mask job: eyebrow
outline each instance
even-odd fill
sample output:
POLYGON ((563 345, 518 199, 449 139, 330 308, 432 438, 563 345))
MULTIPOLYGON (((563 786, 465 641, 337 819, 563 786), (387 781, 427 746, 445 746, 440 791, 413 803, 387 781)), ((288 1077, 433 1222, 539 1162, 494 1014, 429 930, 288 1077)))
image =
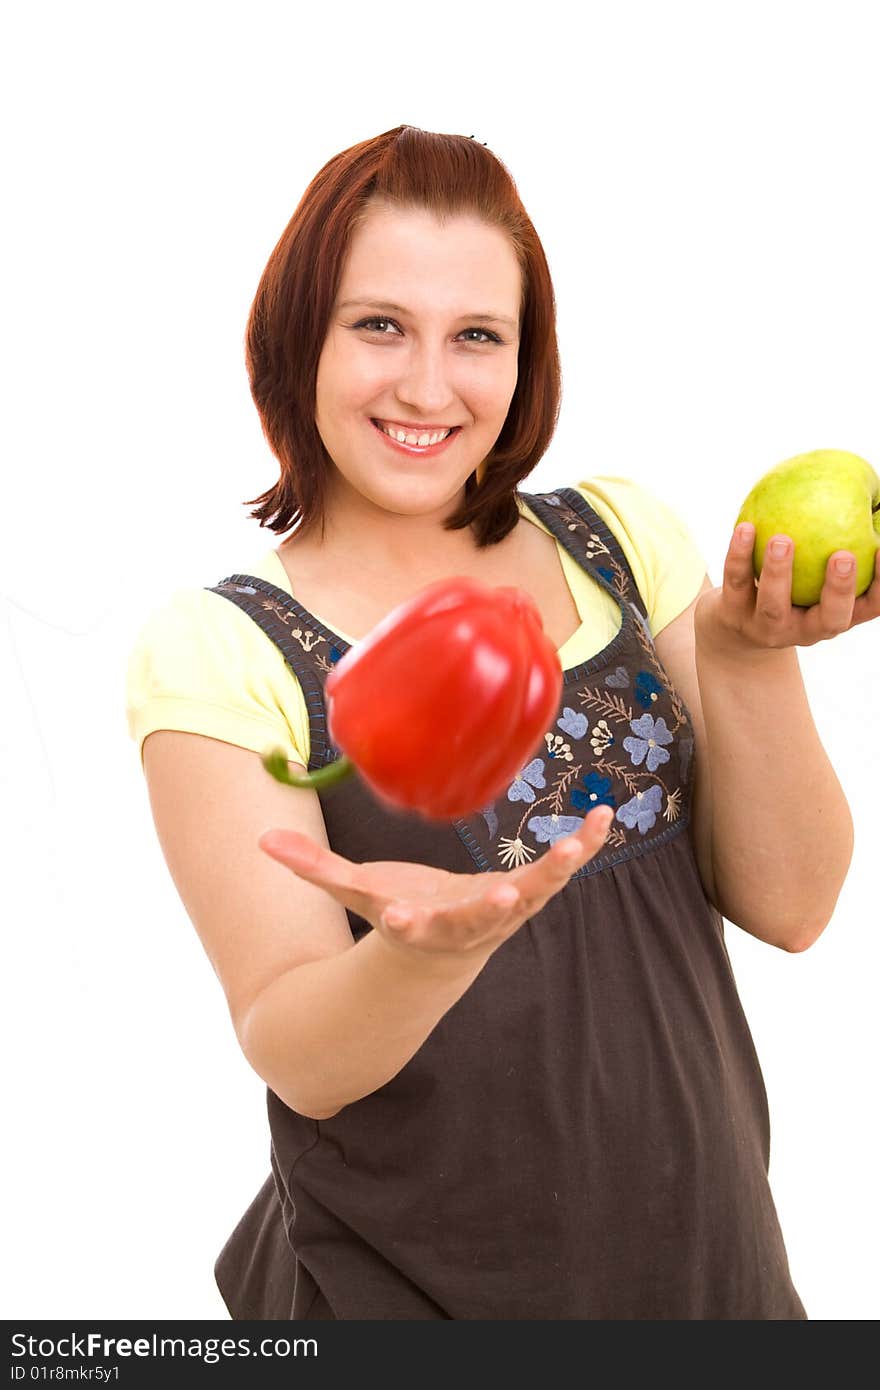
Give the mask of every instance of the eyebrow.
MULTIPOLYGON (((385 301, 381 302, 367 299, 355 299, 346 301, 338 306, 339 309, 358 306, 383 311, 389 311, 409 315, 410 311, 403 306, 385 301)), ((511 328, 515 332, 519 330, 516 322, 508 317, 490 313, 471 313, 460 315, 461 320, 467 319, 473 321, 502 323, 511 328)))

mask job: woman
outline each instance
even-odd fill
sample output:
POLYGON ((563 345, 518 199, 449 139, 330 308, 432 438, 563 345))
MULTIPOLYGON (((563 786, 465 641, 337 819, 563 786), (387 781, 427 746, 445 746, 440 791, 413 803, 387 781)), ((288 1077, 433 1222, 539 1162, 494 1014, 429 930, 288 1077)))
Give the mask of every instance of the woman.
POLYGON ((662 501, 623 479, 597 478, 541 496, 518 492, 551 440, 561 395, 552 286, 540 243, 504 166, 478 141, 401 126, 336 155, 314 178, 265 268, 248 323, 247 358, 253 397, 282 475, 252 515, 287 539, 258 563, 209 589, 178 593, 145 627, 129 668, 129 720, 142 751, 156 828, 174 881, 221 981, 243 1053, 267 1085, 272 1173, 220 1253, 215 1276, 233 1318, 508 1319, 802 1319, 768 1182, 769 1129, 763 1081, 724 945, 722 917, 783 951, 805 950, 828 923, 849 865, 853 833, 846 801, 811 720, 795 650, 880 612, 880 576, 861 599, 831 558, 820 604, 805 611, 791 606, 791 546, 753 581, 751 529, 737 528, 716 588, 684 527, 662 501), (281 742, 293 769, 318 768, 337 756, 325 735, 323 681, 337 659, 400 601, 451 573, 519 587, 533 596, 565 671, 559 714, 536 755, 492 806, 447 828, 389 811, 354 777, 318 796, 274 784, 258 755, 281 742))

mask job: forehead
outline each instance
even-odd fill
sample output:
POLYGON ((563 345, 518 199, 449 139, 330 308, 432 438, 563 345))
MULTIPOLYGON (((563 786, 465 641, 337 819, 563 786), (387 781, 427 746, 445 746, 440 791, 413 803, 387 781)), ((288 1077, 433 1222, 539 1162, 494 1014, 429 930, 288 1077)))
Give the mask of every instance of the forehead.
POLYGON ((340 281, 339 298, 373 300, 385 298, 403 303, 415 310, 423 303, 436 303, 438 295, 453 308, 463 297, 478 307, 474 296, 500 313, 518 310, 522 278, 515 251, 505 232, 473 215, 451 215, 442 220, 426 209, 393 209, 373 206, 354 231, 340 281))

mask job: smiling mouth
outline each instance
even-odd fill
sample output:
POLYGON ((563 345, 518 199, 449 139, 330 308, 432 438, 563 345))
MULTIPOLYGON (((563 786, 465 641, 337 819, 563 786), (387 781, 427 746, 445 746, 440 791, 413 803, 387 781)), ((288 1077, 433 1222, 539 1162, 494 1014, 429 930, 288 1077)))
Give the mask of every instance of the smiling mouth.
POLYGON ((395 442, 405 444, 409 447, 431 448, 451 437, 462 427, 456 426, 442 428, 405 429, 401 426, 387 423, 373 416, 370 421, 377 429, 395 442), (417 441, 424 436, 432 437, 438 435, 439 439, 432 439, 431 443, 423 445, 409 443, 410 438, 417 441), (405 435, 403 439, 397 437, 401 434, 405 435))
MULTIPOLYGON (((412 456, 432 456, 450 446, 462 427, 458 426, 451 427, 448 433, 435 442, 423 445, 415 444, 409 444, 388 433, 387 429, 380 424, 378 419, 371 417, 370 423, 377 432, 387 441, 388 445, 394 448, 412 456)), ((417 436, 415 431, 410 431, 410 436, 416 438, 437 433, 437 431, 423 431, 417 436)))

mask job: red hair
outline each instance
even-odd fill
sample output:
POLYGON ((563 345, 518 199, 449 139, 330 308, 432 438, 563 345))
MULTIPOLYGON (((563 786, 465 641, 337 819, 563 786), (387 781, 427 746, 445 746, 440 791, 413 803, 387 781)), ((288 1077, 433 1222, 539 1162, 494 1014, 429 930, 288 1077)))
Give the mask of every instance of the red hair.
POLYGON ((478 547, 499 542, 517 523, 516 488, 544 454, 556 427, 561 399, 561 377, 555 323, 555 297, 543 248, 505 165, 474 137, 429 132, 403 124, 335 155, 313 178, 265 266, 250 312, 245 336, 246 362, 251 391, 266 438, 281 466, 281 478, 270 490, 242 505, 257 507, 249 514, 277 533, 323 521, 328 455, 315 423, 317 369, 352 235, 374 199, 403 209, 424 208, 442 220, 458 214, 474 215, 507 233, 522 271, 518 379, 505 422, 480 471, 484 478, 468 477, 462 504, 444 523, 445 530, 461 529, 472 524, 478 547))

